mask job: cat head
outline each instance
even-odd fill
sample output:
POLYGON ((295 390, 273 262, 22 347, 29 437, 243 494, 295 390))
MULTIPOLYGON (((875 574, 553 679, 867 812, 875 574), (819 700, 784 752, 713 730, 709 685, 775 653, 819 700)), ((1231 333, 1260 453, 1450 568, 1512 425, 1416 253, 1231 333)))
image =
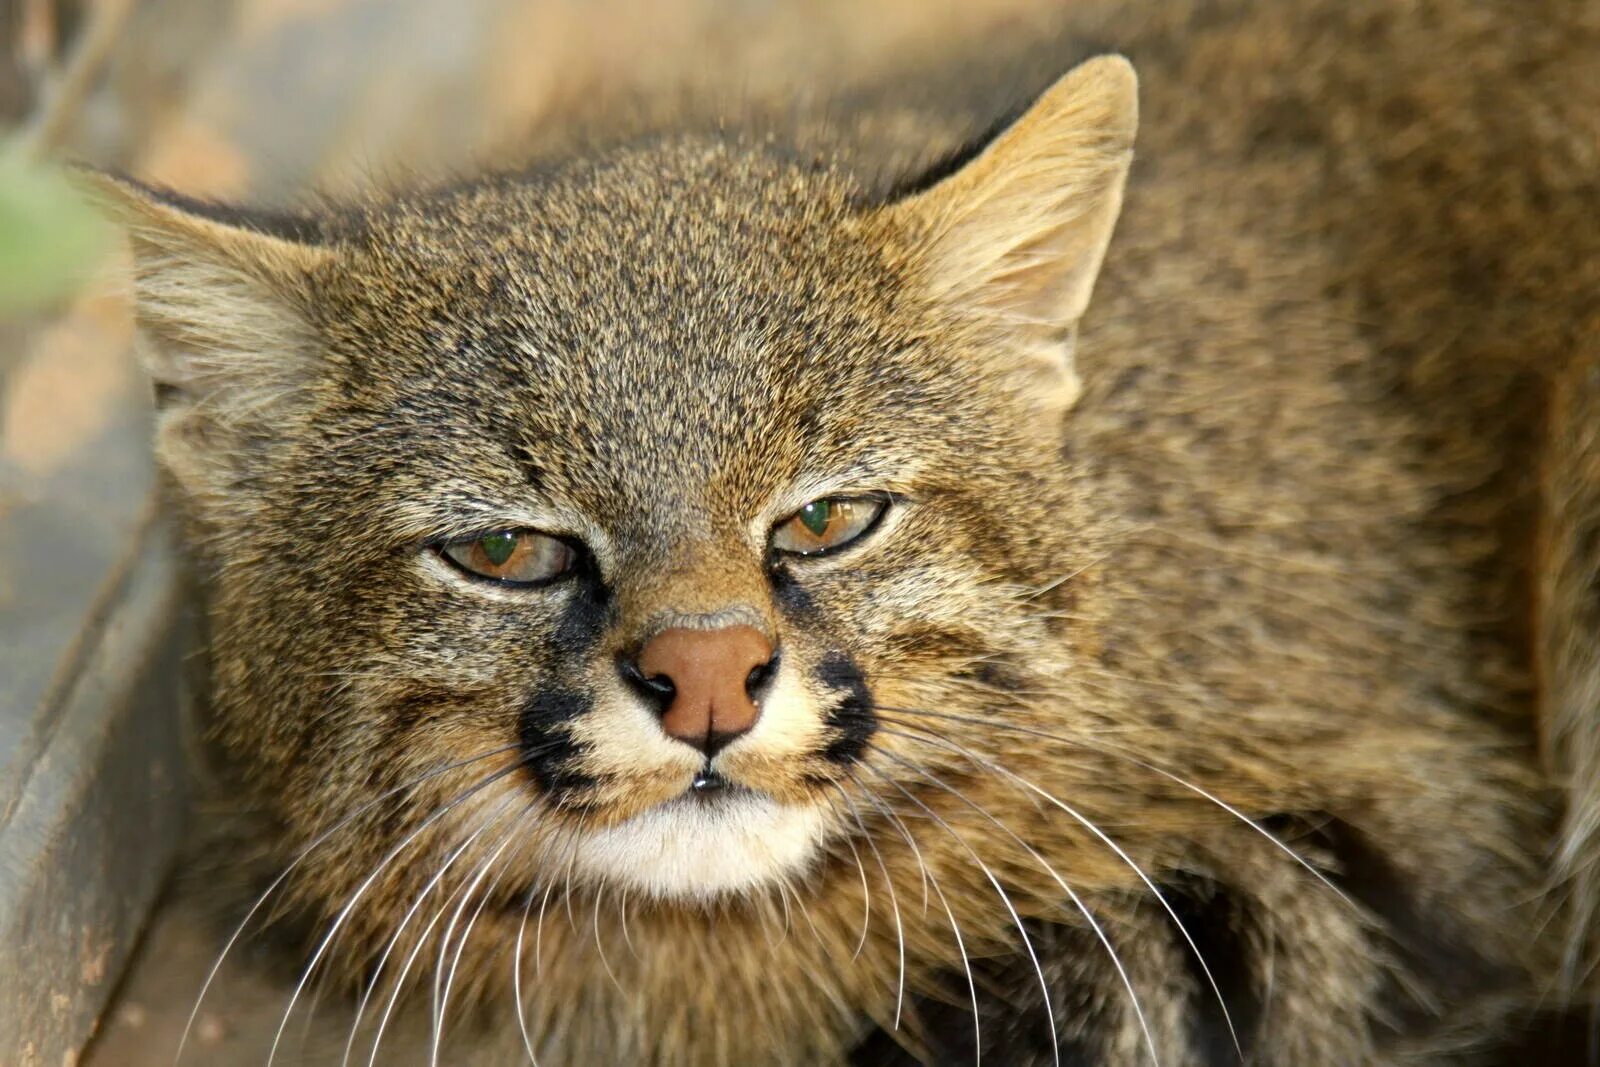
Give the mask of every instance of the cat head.
POLYGON ((730 139, 673 138, 313 217, 234 213, 116 178, 102 181, 133 234, 144 355, 160 396, 158 442, 207 591, 217 739, 248 785, 300 844, 341 819, 361 828, 328 841, 307 870, 364 872, 417 835, 509 843, 507 885, 538 885, 553 868, 569 880, 676 900, 709 900, 768 887, 813 868, 862 817, 855 785, 867 776, 917 787, 897 758, 896 708, 981 716, 1072 665, 1074 643, 1040 594, 1085 564, 1093 529, 1059 445, 1074 394, 1073 343, 1118 213, 1136 124, 1135 79, 1125 60, 1102 57, 1071 71, 1013 125, 945 178, 887 203, 869 198, 847 173, 730 139))

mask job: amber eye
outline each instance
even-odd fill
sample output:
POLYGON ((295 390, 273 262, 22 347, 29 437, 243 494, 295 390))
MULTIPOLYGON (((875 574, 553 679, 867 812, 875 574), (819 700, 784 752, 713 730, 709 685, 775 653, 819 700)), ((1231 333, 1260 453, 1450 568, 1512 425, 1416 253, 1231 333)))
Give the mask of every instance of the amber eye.
POLYGON ((772 536, 772 545, 777 551, 801 555, 818 555, 844 546, 860 538, 874 527, 885 511, 888 503, 886 498, 873 496, 822 498, 809 503, 778 525, 772 536))
POLYGON ((446 559, 472 575, 512 584, 539 584, 555 579, 569 570, 577 558, 574 549, 562 540, 530 530, 502 530, 471 539, 445 543, 439 550, 446 559))

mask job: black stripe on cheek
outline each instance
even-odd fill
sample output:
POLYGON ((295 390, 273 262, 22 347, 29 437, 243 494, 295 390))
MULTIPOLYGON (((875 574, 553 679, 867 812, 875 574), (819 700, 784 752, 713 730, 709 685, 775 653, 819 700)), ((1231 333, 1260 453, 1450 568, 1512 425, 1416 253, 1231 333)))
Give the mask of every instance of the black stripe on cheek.
POLYGON ((873 699, 864 675, 858 666, 842 652, 830 652, 821 660, 814 674, 821 684, 831 691, 835 702, 826 719, 826 724, 837 735, 824 751, 825 758, 836 763, 850 763, 860 758, 876 729, 876 718, 873 712, 873 699))
POLYGON ((571 738, 570 726, 576 719, 593 709, 593 701, 590 695, 559 687, 541 691, 533 696, 524 707, 519 722, 521 745, 529 767, 541 785, 550 792, 559 794, 580 790, 594 784, 594 778, 575 769, 573 765, 583 753, 584 746, 571 738))

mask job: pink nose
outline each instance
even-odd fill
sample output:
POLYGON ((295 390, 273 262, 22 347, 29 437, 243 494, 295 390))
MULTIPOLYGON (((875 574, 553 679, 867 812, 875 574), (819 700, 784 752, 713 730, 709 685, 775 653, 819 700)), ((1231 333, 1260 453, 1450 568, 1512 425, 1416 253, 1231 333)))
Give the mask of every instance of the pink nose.
POLYGON ((753 727, 760 713, 756 699, 774 664, 773 646, 766 636, 751 626, 740 625, 711 630, 676 628, 661 631, 644 646, 637 660, 637 673, 659 702, 664 701, 660 725, 669 736, 705 751, 708 756, 753 727))

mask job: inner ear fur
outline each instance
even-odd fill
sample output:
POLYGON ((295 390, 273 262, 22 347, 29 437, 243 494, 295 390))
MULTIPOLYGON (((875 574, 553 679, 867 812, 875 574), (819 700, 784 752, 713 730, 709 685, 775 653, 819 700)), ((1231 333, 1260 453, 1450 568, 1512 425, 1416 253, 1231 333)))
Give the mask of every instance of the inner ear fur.
POLYGON ((78 178, 126 229, 133 251, 134 292, 140 360, 154 381, 162 409, 157 432, 157 451, 180 487, 193 496, 218 498, 228 492, 243 436, 271 428, 304 384, 321 352, 309 311, 316 281, 338 256, 315 221, 294 216, 254 214, 194 200, 117 175, 84 170, 78 178))
POLYGON ((1041 386, 1058 402, 1070 403, 1077 390, 1072 358, 1077 323, 1085 312, 1120 210, 1137 128, 1137 78, 1130 63, 1118 55, 1087 60, 1057 81, 1014 123, 965 166, 928 189, 887 208, 894 223, 911 236, 918 272, 932 297, 999 326, 1014 338, 1026 369, 1042 376, 1041 386))
POLYGON ((212 405, 218 418, 249 418, 293 386, 316 352, 307 312, 315 278, 336 256, 316 222, 308 217, 249 212, 195 200, 118 175, 86 170, 81 177, 127 231, 133 251, 136 312, 142 335, 141 358, 163 396, 212 405))

